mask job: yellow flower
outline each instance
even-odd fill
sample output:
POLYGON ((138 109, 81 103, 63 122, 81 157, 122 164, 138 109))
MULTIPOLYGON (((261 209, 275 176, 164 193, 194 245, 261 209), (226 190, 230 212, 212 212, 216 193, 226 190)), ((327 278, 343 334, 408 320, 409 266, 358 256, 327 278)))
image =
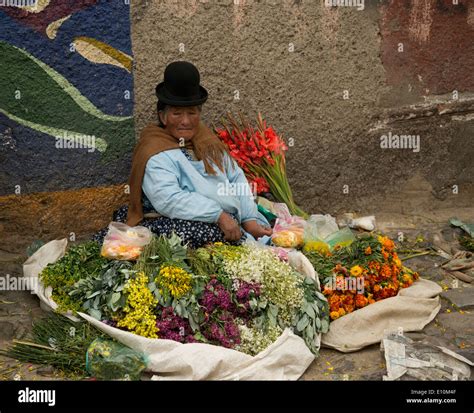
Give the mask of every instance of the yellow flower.
POLYGON ((126 304, 123 310, 126 315, 122 319, 118 321, 117 326, 126 328, 133 333, 150 338, 158 338, 158 334, 159 329, 156 326, 156 316, 152 313, 158 302, 148 288, 149 279, 143 272, 139 272, 135 278, 130 279, 123 291, 128 294, 126 304))
POLYGON ((350 270, 351 275, 356 276, 356 277, 361 275, 363 271, 362 267, 358 265, 354 265, 350 270))
POLYGON ((333 320, 337 320, 335 319, 339 318, 339 313, 336 311, 332 311, 334 312, 330 312, 330 318, 333 320))
POLYGON ((191 285, 192 279, 191 275, 183 269, 179 267, 175 266, 165 266, 161 268, 157 278, 155 280, 159 288, 160 294, 165 288, 169 291, 174 298, 179 298, 183 296, 191 290, 191 285))
POLYGON ((318 252, 322 254, 327 254, 330 252, 328 244, 322 241, 309 241, 305 243, 304 248, 303 246, 304 251, 314 251, 318 252))

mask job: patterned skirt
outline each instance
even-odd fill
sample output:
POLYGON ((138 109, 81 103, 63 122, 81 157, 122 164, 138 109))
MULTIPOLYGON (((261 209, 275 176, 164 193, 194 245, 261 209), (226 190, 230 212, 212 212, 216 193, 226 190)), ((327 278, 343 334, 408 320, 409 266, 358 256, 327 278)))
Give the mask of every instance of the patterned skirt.
MULTIPOLYGON (((246 236, 243 231, 242 236, 238 241, 229 242, 224 240, 224 234, 217 224, 205 223, 206 222, 177 219, 173 219, 162 216, 155 218, 146 218, 138 225, 146 227, 156 234, 161 235, 170 236, 173 231, 191 248, 195 249, 203 246, 209 243, 218 242, 226 242, 232 245, 240 245, 246 240, 246 236)), ((128 205, 123 205, 113 213, 113 221, 118 222, 126 223, 128 209, 128 205)), ((102 244, 104 238, 108 231, 108 226, 95 234, 91 239, 102 244)), ((237 221, 236 215, 230 215, 237 221)))

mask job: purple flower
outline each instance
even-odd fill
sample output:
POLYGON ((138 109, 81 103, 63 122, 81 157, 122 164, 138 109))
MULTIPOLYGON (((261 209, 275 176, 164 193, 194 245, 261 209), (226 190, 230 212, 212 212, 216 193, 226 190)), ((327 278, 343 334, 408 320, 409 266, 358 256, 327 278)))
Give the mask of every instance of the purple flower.
POLYGON ((156 326, 159 330, 159 334, 160 338, 174 340, 182 343, 187 342, 187 338, 193 334, 192 330, 187 320, 176 315, 173 311, 172 307, 167 307, 162 309, 161 314, 157 318, 156 326))
POLYGON ((233 305, 231 295, 225 288, 216 278, 210 280, 206 286, 202 297, 200 301, 200 305, 204 307, 206 312, 210 313, 214 311, 217 307, 226 310, 233 310, 233 305))

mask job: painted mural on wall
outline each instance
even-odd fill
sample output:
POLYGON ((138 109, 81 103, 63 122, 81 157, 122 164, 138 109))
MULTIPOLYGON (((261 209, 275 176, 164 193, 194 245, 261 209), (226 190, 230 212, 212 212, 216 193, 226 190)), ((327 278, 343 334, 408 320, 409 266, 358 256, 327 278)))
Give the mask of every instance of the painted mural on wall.
POLYGON ((130 6, 127 0, 0 0, 0 195, 12 195, 19 184, 23 194, 119 184, 127 181, 134 142, 132 58, 130 32, 130 6))

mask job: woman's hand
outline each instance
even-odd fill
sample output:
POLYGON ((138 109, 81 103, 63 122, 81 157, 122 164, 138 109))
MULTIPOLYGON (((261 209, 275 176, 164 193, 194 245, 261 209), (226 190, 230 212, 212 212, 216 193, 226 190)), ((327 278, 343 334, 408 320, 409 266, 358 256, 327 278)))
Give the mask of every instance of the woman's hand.
POLYGON ((247 221, 242 225, 245 231, 249 233, 256 239, 266 235, 269 236, 272 234, 272 229, 268 227, 265 227, 259 224, 258 224, 256 220, 250 220, 252 221, 247 221))
POLYGON ((221 214, 217 222, 218 225, 224 234, 225 240, 232 241, 236 241, 240 239, 242 234, 239 224, 225 211, 221 213, 221 214))

